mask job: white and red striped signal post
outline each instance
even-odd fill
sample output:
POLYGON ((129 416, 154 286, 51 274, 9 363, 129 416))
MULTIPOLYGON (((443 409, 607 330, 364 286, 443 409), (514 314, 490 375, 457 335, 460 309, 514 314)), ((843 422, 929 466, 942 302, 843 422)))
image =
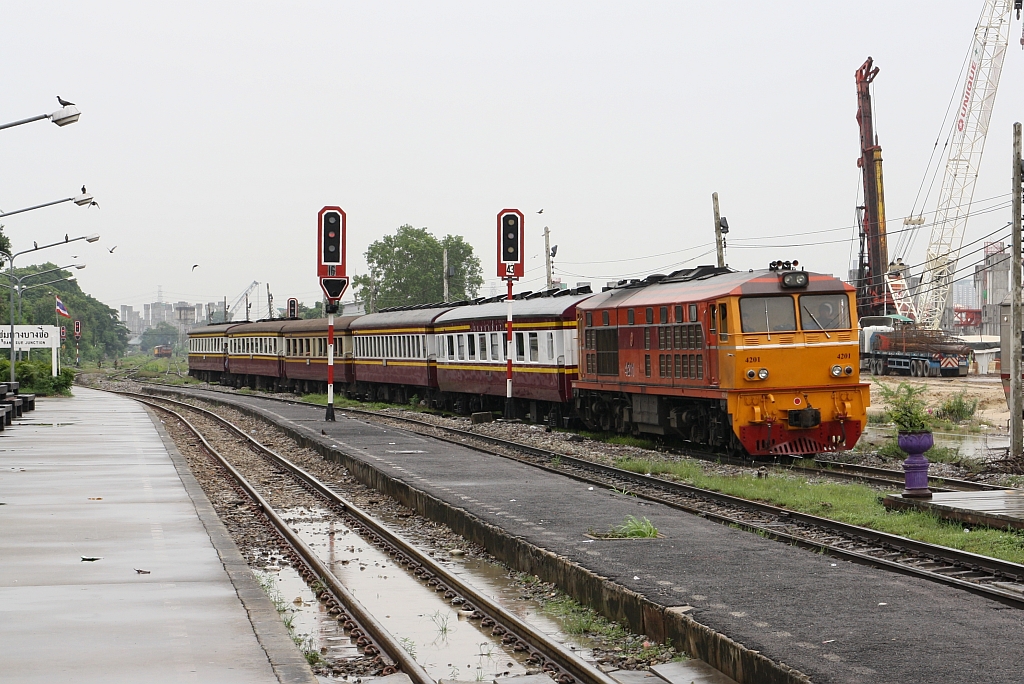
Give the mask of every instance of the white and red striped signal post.
POLYGON ((76 342, 76 361, 75 365, 80 367, 80 341, 82 334, 82 325, 80 320, 74 320, 74 335, 76 342))
POLYGON ((327 301, 326 309, 328 316, 328 344, 327 388, 328 400, 325 421, 335 421, 334 404, 334 315, 338 310, 338 304, 348 284, 348 280, 345 274, 346 224, 346 213, 338 206, 324 206, 318 214, 318 277, 327 301))
POLYGON ((516 209, 504 209, 497 215, 498 241, 498 277, 507 280, 507 326, 506 347, 507 369, 505 419, 515 419, 515 410, 512 391, 513 375, 513 358, 514 352, 512 308, 513 296, 513 282, 524 275, 524 214, 516 209))

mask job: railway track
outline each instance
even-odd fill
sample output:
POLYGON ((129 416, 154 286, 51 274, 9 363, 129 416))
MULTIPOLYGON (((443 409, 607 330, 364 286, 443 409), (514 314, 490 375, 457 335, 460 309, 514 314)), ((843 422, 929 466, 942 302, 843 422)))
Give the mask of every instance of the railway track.
POLYGON ((290 547, 290 559, 308 585, 317 588, 317 595, 366 655, 375 659, 384 674, 401 670, 416 684, 433 684, 434 680, 405 649, 352 595, 318 556, 298 536, 238 468, 214 447, 204 434, 212 425, 235 440, 244 448, 256 453, 319 499, 338 516, 347 527, 416 576, 422 584, 436 592, 512 650, 525 656, 527 662, 546 672, 561 684, 618 684, 594 666, 566 650, 538 629, 514 616, 481 592, 344 498, 330 486, 259 442, 240 428, 214 412, 171 399, 128 392, 118 392, 174 417, 195 437, 205 451, 218 461, 243 493, 251 499, 290 547), (196 413, 206 425, 201 429, 181 413, 196 413))
MULTIPOLYGON (((402 416, 386 415, 360 409, 345 408, 345 412, 397 424, 416 433, 508 458, 592 484, 616 489, 727 525, 736 526, 761 535, 846 560, 949 585, 1019 608, 1024 608, 1024 565, 949 548, 736 497, 685 484, 645 475, 512 441, 402 416)), ((852 472, 857 477, 871 477, 867 472, 852 472)))

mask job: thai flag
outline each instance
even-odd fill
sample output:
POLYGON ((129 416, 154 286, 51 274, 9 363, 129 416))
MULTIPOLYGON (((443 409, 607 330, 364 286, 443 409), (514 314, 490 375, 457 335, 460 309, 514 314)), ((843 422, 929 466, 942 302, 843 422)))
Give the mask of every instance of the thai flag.
POLYGON ((71 318, 71 317, 62 301, 61 301, 59 297, 55 297, 56 301, 56 313, 62 317, 71 318))

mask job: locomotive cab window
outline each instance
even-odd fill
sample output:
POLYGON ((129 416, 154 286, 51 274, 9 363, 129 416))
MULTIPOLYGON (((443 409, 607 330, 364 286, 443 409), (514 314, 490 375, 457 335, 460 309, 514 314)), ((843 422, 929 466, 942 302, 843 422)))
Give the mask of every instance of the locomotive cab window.
POLYGON ((610 323, 609 311, 605 310, 606 311, 602 311, 602 325, 607 327, 610 323))
POLYGON ((627 325, 634 325, 635 319, 635 314, 634 309, 627 309, 627 325))
POLYGON ((849 302, 846 294, 821 294, 817 295, 802 295, 798 298, 800 311, 800 322, 802 330, 826 330, 849 329, 851 325, 850 321, 849 302))
POLYGON ((786 296, 776 297, 748 297, 740 299, 741 331, 745 333, 774 332, 790 332, 796 330, 796 318, 793 298, 786 296))
POLYGON ((592 327, 593 323, 592 316, 592 312, 588 311, 585 316, 586 322, 586 326, 588 327, 592 327))
POLYGON ((728 309, 726 304, 719 304, 719 323, 720 329, 719 328, 720 337, 725 341, 728 337, 729 330, 728 325, 728 319, 727 315, 728 309))

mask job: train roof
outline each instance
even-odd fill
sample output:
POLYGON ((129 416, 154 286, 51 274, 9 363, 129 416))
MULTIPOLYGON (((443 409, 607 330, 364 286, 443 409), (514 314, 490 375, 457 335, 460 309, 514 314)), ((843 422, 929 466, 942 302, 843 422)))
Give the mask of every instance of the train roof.
MULTIPOLYGON (((565 318, 567 313, 573 311, 577 304, 593 296, 588 290, 584 293, 568 290, 542 292, 529 294, 523 298, 513 300, 513 317, 524 318, 554 317, 565 318)), ((490 298, 481 302, 450 310, 438 317, 436 321, 437 324, 486 319, 506 319, 508 308, 507 299, 490 298)))
MULTIPOLYGON (((285 335, 298 334, 309 332, 326 332, 328 325, 328 318, 317 318, 315 319, 300 319, 288 320, 282 328, 281 332, 285 335)), ((341 316, 335 318, 334 323, 335 331, 340 332, 348 329, 352 322, 361 316, 341 316)))
POLYGON ((652 275, 643 280, 623 281, 580 304, 580 308, 591 309, 614 306, 653 306, 671 303, 695 302, 722 296, 749 295, 762 295, 786 293, 812 293, 853 291, 853 287, 831 275, 803 271, 809 276, 808 287, 788 290, 780 288, 780 278, 786 273, 794 271, 765 269, 744 271, 735 271, 726 267, 700 266, 692 269, 684 269, 668 275, 652 275))
POLYGON ((232 327, 239 324, 235 323, 229 322, 227 323, 222 323, 206 325, 194 327, 189 331, 188 335, 220 335, 224 334, 232 327))
POLYGON ((453 304, 444 304, 427 308, 415 307, 382 311, 377 313, 367 314, 359 317, 351 323, 350 327, 352 331, 392 328, 421 328, 431 326, 438 317, 457 306, 453 304))

